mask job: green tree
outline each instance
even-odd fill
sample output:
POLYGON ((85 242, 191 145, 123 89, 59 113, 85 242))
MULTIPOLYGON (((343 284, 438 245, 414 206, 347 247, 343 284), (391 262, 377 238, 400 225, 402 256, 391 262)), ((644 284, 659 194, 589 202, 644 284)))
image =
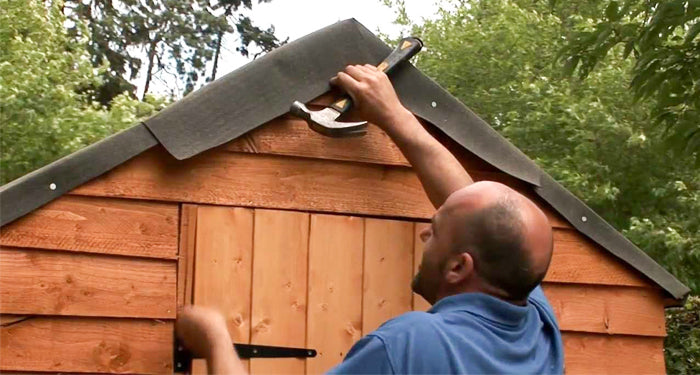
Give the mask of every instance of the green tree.
MULTIPOLYGON (((691 155, 675 155, 663 146, 664 130, 653 123, 656 102, 636 101, 628 83, 635 71, 635 62, 624 58, 624 45, 612 47, 583 81, 572 78, 556 61, 567 40, 562 37, 574 33, 591 20, 576 13, 578 8, 586 15, 594 15, 601 3, 569 2, 564 6, 552 8, 537 1, 491 0, 451 3, 434 19, 407 25, 413 34, 422 38, 428 48, 417 57, 416 65, 471 108, 570 190, 585 201, 608 221, 692 289, 695 294, 700 293, 700 195, 700 173, 693 167, 691 155)), ((669 325, 668 347, 683 350, 686 357, 699 356, 698 348, 682 347, 678 330, 669 325)), ((666 353, 669 370, 682 362, 677 351, 666 353)), ((681 370, 690 373, 700 370, 688 365, 681 370)))
MULTIPOLYGON (((88 40, 70 38, 64 25, 66 21, 59 1, 48 4, 38 0, 0 0, 0 96, 0 185, 5 183, 71 152, 86 146, 111 134, 132 125, 139 119, 150 115, 163 106, 163 102, 149 98, 148 102, 138 102, 125 95, 116 96, 110 111, 93 103, 83 94, 78 93, 85 87, 101 84, 99 74, 106 67, 100 66, 96 72, 86 51, 88 40)), ((83 24, 76 24, 76 28, 84 28, 83 24)))
POLYGON ((227 35, 236 33, 239 38, 239 44, 236 50, 247 57, 253 43, 264 52, 277 47, 281 43, 274 34, 274 28, 262 29, 254 25, 250 18, 240 13, 240 9, 252 9, 252 0, 198 0, 194 1, 166 0, 66 0, 64 12, 76 25, 87 24, 87 33, 82 27, 70 28, 71 34, 78 38, 89 37, 88 48, 94 66, 101 66, 107 62, 109 69, 103 71, 101 85, 89 87, 92 97, 107 106, 114 97, 126 91, 134 96, 136 87, 130 83, 143 69, 145 74, 144 97, 149 91, 151 82, 157 72, 172 69, 184 88, 181 93, 186 94, 193 90, 202 77, 206 76, 207 63, 213 60, 212 70, 206 81, 215 79, 223 38, 227 35))
POLYGON ((562 55, 570 74, 577 70, 579 77, 585 78, 611 53, 615 53, 616 46, 624 46, 623 58, 631 57, 635 62, 630 81, 630 86, 639 100, 648 100, 653 103, 653 121, 664 129, 668 144, 674 150, 693 154, 700 166, 700 158, 696 157, 700 151, 700 2, 693 0, 626 0, 621 2, 613 0, 608 2, 604 11, 579 24, 575 33, 570 35, 562 55))

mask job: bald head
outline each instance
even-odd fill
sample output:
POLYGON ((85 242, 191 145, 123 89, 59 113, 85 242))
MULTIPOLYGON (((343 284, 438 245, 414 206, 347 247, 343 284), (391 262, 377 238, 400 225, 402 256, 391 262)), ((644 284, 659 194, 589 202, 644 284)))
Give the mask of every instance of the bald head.
POLYGON ((448 198, 441 209, 449 220, 452 240, 455 245, 453 251, 469 253, 473 259, 475 272, 484 283, 507 298, 514 300, 523 300, 542 280, 550 262, 552 251, 552 238, 551 227, 545 215, 533 202, 507 186, 499 183, 485 181, 476 183, 455 192, 448 198))

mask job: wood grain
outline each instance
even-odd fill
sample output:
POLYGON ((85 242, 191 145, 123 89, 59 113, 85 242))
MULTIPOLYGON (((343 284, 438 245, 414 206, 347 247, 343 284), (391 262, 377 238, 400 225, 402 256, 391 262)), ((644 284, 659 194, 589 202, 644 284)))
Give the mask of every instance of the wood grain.
POLYGON ((318 357, 307 360, 307 374, 323 374, 341 361, 355 342, 361 338, 362 328, 363 237, 364 223, 362 218, 334 215, 311 215, 310 233, 307 332, 307 346, 318 350, 318 357))
POLYGON ((414 246, 413 247, 414 227, 412 222, 389 220, 371 219, 367 218, 365 222, 365 236, 364 245, 365 249, 364 266, 363 299, 363 334, 369 333, 388 320, 412 309, 412 299, 411 284, 413 268, 414 246))
POLYGON ((155 373, 172 373, 173 323, 151 320, 129 319, 54 317, 35 317, 10 326, 0 328, 0 371, 33 371, 148 374, 155 373))
POLYGON ((0 312, 12 314, 37 314, 115 317, 169 318, 176 318, 176 265, 175 261, 110 256, 49 251, 3 248, 0 251, 0 312))
POLYGON ((666 333, 662 291, 644 288, 544 283, 543 289, 555 313, 561 330, 568 331, 665 337, 666 333))
POLYGON ((601 247, 574 230, 554 229, 554 251, 549 269, 544 280, 550 282, 576 283, 606 285, 618 285, 648 287, 656 286, 637 271, 633 269, 614 257, 601 247))
MULTIPOLYGON (((81 195, 123 197, 127 198, 269 208, 429 219, 435 212, 413 170, 407 167, 379 165, 270 155, 228 152, 216 149, 184 161, 177 161, 159 147, 129 161, 95 180, 75 189, 72 193, 81 195)), ((517 180, 502 173, 484 172, 472 172, 474 180, 490 180, 518 186, 517 180)), ((553 226, 569 226, 559 220, 553 212, 545 207, 553 226)))
POLYGON ((310 129, 305 121, 287 116, 283 116, 268 123, 223 146, 225 150, 231 151, 295 156, 322 159, 355 161, 369 163, 410 166, 398 148, 384 132, 375 125, 370 124, 366 135, 362 137, 350 138, 333 138, 324 136, 310 129))
POLYGON ((194 272, 197 219, 197 205, 183 204, 180 210, 180 230, 178 256, 178 308, 192 303, 194 272))
POLYGON ((565 360, 565 371, 566 375, 584 374, 665 374, 665 368, 663 348, 663 338, 657 337, 645 337, 617 335, 586 334, 565 332, 563 336, 565 360))
POLYGON ((0 244, 7 246, 63 250, 174 259, 177 257, 178 216, 178 205, 158 203, 68 196, 64 196, 20 219, 2 228, 0 235, 0 244))
MULTIPOLYGON (((413 271, 414 277, 417 273, 422 261, 422 256, 424 248, 424 244, 420 237, 420 233, 425 229, 430 227, 430 223, 424 223, 416 222, 414 229, 414 242, 413 271)), ((424 298, 414 292, 412 295, 412 309, 415 311, 427 311, 432 306, 424 298)))
MULTIPOLYGON (((298 347, 304 347, 306 340, 307 267, 308 263, 309 217, 307 213, 257 209, 255 213, 253 267, 252 318, 251 343, 255 344, 298 347)), ((250 365, 252 374, 276 373, 301 374, 305 373, 305 361, 300 359, 252 359, 250 365)))
POLYGON ((223 314, 233 342, 250 343, 251 284, 253 247, 253 210, 242 208, 207 206, 199 206, 197 214, 196 249, 196 265, 194 287, 194 304, 215 308, 223 314))

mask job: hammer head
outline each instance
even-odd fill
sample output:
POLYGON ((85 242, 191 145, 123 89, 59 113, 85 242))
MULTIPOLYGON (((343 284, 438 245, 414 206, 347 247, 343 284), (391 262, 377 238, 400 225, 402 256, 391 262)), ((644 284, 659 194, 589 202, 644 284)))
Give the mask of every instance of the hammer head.
POLYGON ((342 114, 331 106, 318 111, 309 110, 302 102, 295 101, 290 108, 290 112, 296 116, 305 119, 312 129, 324 135, 332 137, 346 137, 361 136, 366 133, 367 121, 355 122, 340 122, 335 120, 342 114))

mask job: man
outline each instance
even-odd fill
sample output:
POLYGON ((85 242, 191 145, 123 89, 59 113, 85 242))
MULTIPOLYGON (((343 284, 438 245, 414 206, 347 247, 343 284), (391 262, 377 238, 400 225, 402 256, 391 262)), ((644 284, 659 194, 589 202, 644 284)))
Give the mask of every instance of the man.
MULTIPOLYGON (((329 372, 351 374, 418 373, 429 374, 466 373, 563 373, 563 353, 561 337, 553 312, 539 285, 548 269, 552 252, 551 226, 543 212, 524 196, 504 185, 492 182, 474 182, 454 156, 428 133, 400 102, 387 76, 371 65, 349 66, 330 81, 353 97, 356 109, 362 118, 381 127, 394 141, 414 168, 430 200, 438 209, 429 228, 420 234, 425 247, 420 268, 412 283, 412 289, 433 305, 430 311, 406 313, 389 321, 356 343, 343 362, 329 372)), ((189 326, 199 312, 190 309, 177 324, 189 326)), ((235 368, 219 368, 224 372, 232 372, 235 368)), ((224 334, 207 334, 212 337, 229 336, 224 334)), ((227 353, 232 354, 229 338, 227 353)), ((218 372, 214 365, 209 371, 218 372)))

